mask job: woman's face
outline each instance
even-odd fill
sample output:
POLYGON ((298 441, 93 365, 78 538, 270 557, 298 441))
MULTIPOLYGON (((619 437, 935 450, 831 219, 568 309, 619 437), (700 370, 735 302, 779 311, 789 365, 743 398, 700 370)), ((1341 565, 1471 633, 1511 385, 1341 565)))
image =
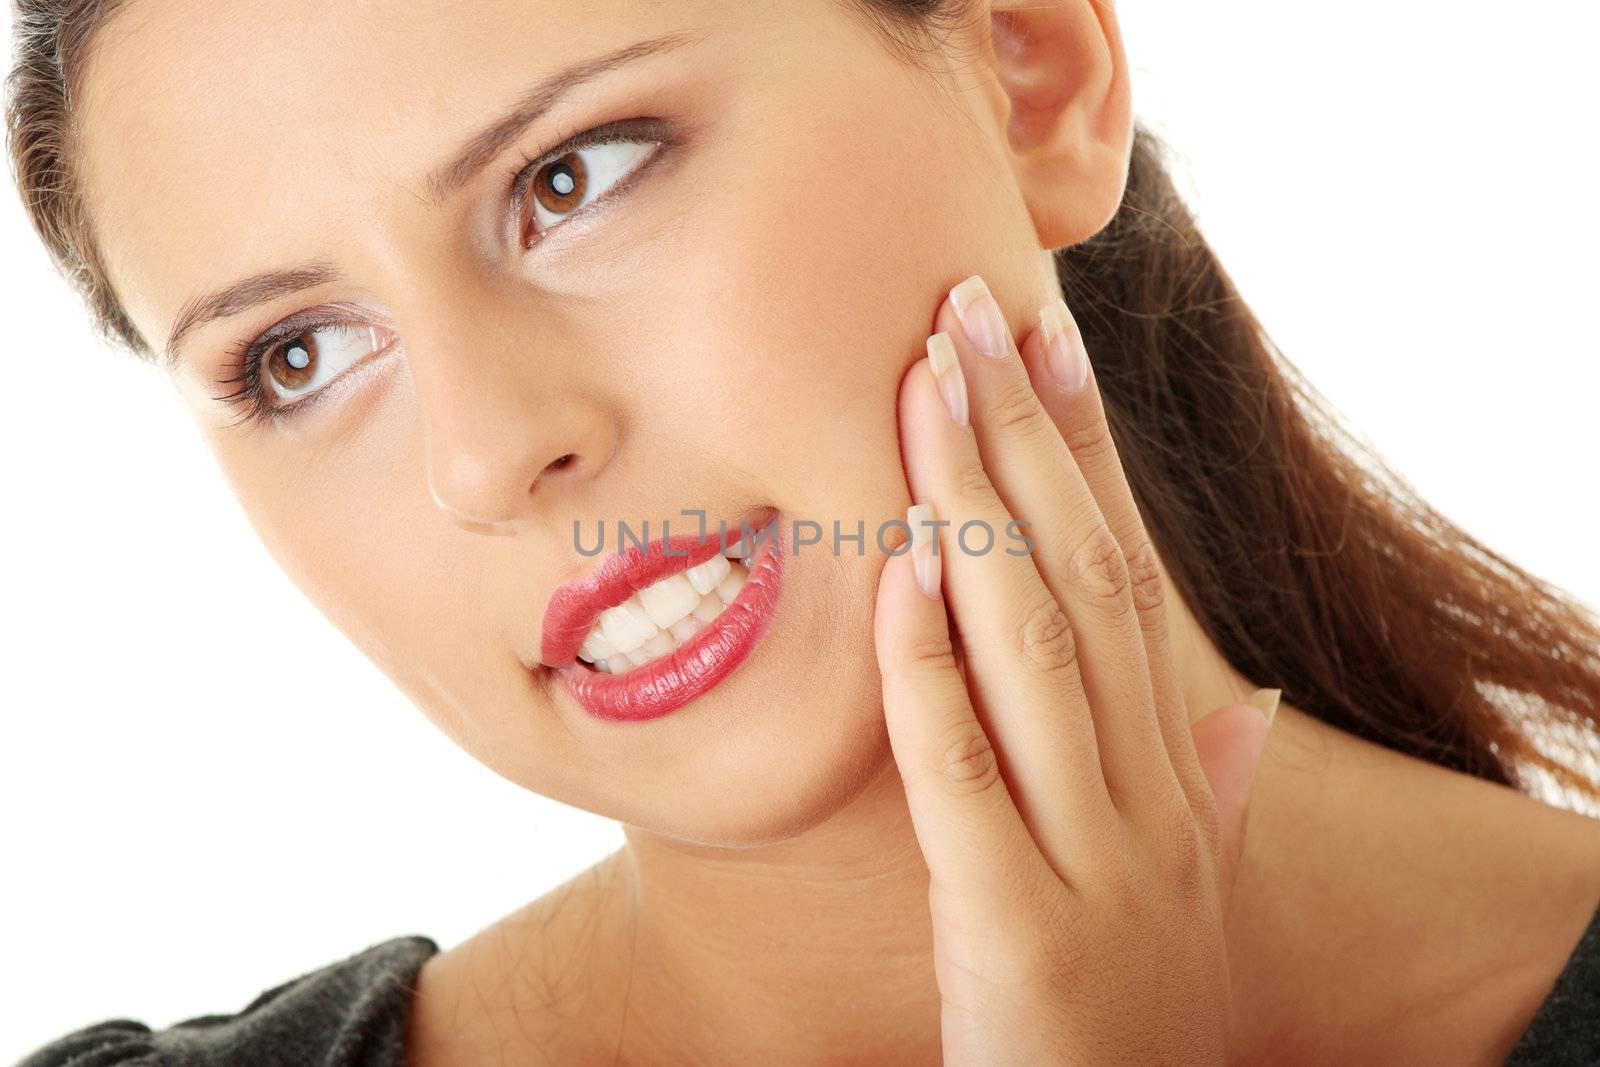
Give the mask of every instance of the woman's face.
MULTIPOLYGON (((81 171, 112 280, 140 331, 159 349, 181 317, 207 310, 176 347, 175 380, 258 533, 294 582, 452 738, 496 772, 538 793, 657 832, 708 843, 751 843, 791 835, 829 815, 888 757, 869 622, 882 557, 873 534, 909 503, 896 437, 895 394, 903 371, 919 357, 943 291, 980 271, 1010 309, 1040 306, 1054 282, 1010 168, 986 73, 966 61, 935 77, 894 56, 847 0, 672 0, 481 0, 470 5, 394 0, 333 4, 320 0, 131 0, 102 32, 82 89, 81 171), (776 507, 785 533, 815 521, 824 542, 785 556, 782 589, 769 625, 741 666, 696 700, 647 722, 608 722, 586 711, 540 660, 545 607, 557 586, 588 574, 602 558, 579 552, 573 528, 659 525, 691 508, 734 521, 776 507), (558 82, 547 109, 442 184, 434 179, 543 81, 569 65, 664 37, 666 44, 583 81, 558 82), (574 133, 631 119, 618 142, 581 148, 583 190, 545 166, 519 201, 512 184, 526 164, 574 133), (267 409, 315 396, 279 421, 230 399, 245 353, 260 338, 285 342, 256 356, 267 409), (866 546, 832 541, 834 520, 848 536, 864 523, 866 546), (219 304, 203 297, 254 278, 219 304)), ((288 638, 258 666, 292 672, 295 646, 288 638)))

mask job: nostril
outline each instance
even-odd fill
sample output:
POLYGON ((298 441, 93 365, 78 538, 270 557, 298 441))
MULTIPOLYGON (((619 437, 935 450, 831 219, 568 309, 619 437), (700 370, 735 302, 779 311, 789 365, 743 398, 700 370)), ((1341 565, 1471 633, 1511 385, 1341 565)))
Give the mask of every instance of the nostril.
POLYGON ((546 464, 529 488, 529 492, 549 491, 552 486, 565 480, 569 474, 579 468, 581 456, 574 452, 565 454, 546 464))

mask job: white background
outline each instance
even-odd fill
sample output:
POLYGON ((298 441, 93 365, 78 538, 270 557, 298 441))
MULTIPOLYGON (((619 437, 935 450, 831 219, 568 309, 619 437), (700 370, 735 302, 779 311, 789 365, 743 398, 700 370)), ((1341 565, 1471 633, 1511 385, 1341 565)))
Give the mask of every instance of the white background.
MULTIPOLYGON (((0 545, 4 567, 0 757, 0 1063, 67 1029, 117 1015, 161 1025, 204 1012, 237 1010, 263 988, 400 933, 425 933, 447 946, 576 872, 622 841, 614 824, 519 791, 453 748, 283 577, 254 538, 172 392, 155 374, 96 344, 7 191, 0 199, 0 294, 6 377, 0 444, 11 484, 0 545)), ((1594 205, 1600 7, 1590 3, 1393 0, 1378 6, 1247 1, 1125 0, 1118 6, 1135 69, 1137 109, 1182 152, 1205 232, 1286 353, 1434 504, 1515 561, 1599 604, 1594 473, 1600 346, 1593 321, 1600 228, 1594 205)))

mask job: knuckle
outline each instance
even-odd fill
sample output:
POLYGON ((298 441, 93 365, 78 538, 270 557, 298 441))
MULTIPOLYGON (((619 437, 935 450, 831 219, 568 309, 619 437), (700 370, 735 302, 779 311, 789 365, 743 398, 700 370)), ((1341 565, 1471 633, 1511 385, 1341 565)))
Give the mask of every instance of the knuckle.
POLYGON ((1107 424, 1101 418, 1083 423, 1070 424, 1063 429, 1063 437, 1072 453, 1081 465, 1092 464, 1115 454, 1115 445, 1107 424))
POLYGON ((1129 566, 1119 544, 1107 525, 1102 520, 1069 556, 1069 569, 1078 590, 1091 602, 1114 617, 1125 616, 1133 611, 1129 566))
POLYGON ((989 407, 988 418, 992 429, 1010 435, 1032 437, 1048 428, 1053 430, 1054 424, 1050 422, 1031 383, 1024 374, 1018 374, 997 388, 989 407))
POLYGON ((909 639, 902 648, 902 661, 914 672, 919 674, 956 669, 956 658, 951 640, 944 634, 926 634, 909 639))
POLYGON ((995 495, 994 486, 979 456, 974 452, 958 460, 953 466, 952 473, 953 487, 961 498, 970 501, 978 501, 985 500, 995 495))
POLYGON ((1166 593, 1155 550, 1151 543, 1146 540, 1127 559, 1130 586, 1135 607, 1141 613, 1155 612, 1164 606, 1166 593))
POLYGON ((959 795, 979 794, 997 787, 1002 783, 997 757, 989 738, 976 719, 968 718, 949 732, 940 745, 937 770, 939 778, 949 790, 959 795))
POLYGON ((1035 666, 1048 671, 1067 669, 1076 663, 1076 641, 1069 618, 1054 597, 1047 594, 1024 614, 1020 625, 1018 643, 1026 659, 1035 666))

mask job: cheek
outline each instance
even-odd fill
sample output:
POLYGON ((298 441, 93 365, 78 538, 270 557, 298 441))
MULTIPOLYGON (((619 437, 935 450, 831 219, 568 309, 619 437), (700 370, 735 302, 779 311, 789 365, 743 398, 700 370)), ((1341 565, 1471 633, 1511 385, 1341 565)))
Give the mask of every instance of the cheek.
POLYGON ((526 540, 465 535, 433 504, 421 473, 425 467, 415 428, 415 400, 405 378, 366 412, 332 459, 295 466, 281 452, 265 457, 219 454, 226 473, 262 541, 293 584, 452 741, 499 775, 564 803, 591 807, 597 783, 615 775, 600 752, 577 745, 518 656, 533 651, 540 590, 532 583, 550 577, 544 568, 529 566, 526 540))
POLYGON ((378 421, 394 413, 337 411, 337 427, 361 426, 341 440, 321 439, 305 442, 303 455, 292 442, 275 442, 265 447, 219 438, 211 442, 224 472, 263 544, 293 583, 334 622, 386 666, 405 636, 394 628, 408 618, 405 604, 423 602, 448 587, 440 574, 440 561, 454 556, 433 557, 446 536, 442 523, 436 531, 419 507, 427 502, 421 482, 401 474, 422 469, 409 441, 379 430, 378 421), (369 632, 364 624, 383 619, 383 636, 369 632))
POLYGON ((306 443, 303 457, 289 443, 267 448, 216 436, 210 442, 225 475, 265 547, 293 584, 347 637, 451 736, 464 745, 484 724, 470 721, 455 709, 472 706, 475 720, 506 702, 511 682, 521 682, 515 648, 532 648, 531 635, 514 642, 507 626, 508 607, 532 618, 531 592, 518 603, 505 578, 527 571, 492 555, 508 548, 492 538, 469 541, 432 502, 422 475, 424 461, 414 428, 414 399, 403 371, 330 421, 329 438, 306 443))
MULTIPOLYGON (((626 301, 574 327, 596 331, 570 351, 605 364, 595 387, 608 397, 625 435, 612 485, 674 469, 663 457, 698 456, 651 504, 775 503, 793 519, 867 527, 865 556, 813 549, 790 596, 789 627, 765 660, 768 684, 827 663, 837 700, 827 708, 776 708, 763 730, 727 732, 673 774, 729 786, 707 792, 708 810, 677 812, 688 824, 764 816, 773 781, 809 798, 796 817, 831 802, 882 751, 870 633, 871 592, 883 561, 870 542, 879 523, 898 516, 907 502, 894 407, 899 380, 923 351, 938 305, 951 285, 986 265, 1016 260, 1030 234, 993 232, 998 210, 981 206, 998 170, 950 132, 960 127, 916 95, 882 93, 867 114, 835 101, 813 102, 812 119, 727 136, 729 144, 763 146, 761 153, 727 158, 717 193, 685 216, 659 263, 645 249, 626 301), (752 811, 716 812, 729 796, 754 798, 752 811), (822 710, 834 717, 831 730, 815 729, 822 710), (795 752, 809 780, 795 783, 795 752)), ((213 447, 262 541, 296 586, 457 743, 507 778, 591 811, 597 784, 616 781, 617 770, 599 762, 607 746, 578 744, 556 714, 529 714, 530 689, 513 650, 532 650, 532 626, 549 569, 528 564, 527 541, 466 536, 432 503, 424 477, 423 437, 408 376, 400 375, 348 418, 348 436, 299 465, 292 450, 213 447)), ((646 776, 619 789, 637 822, 661 815, 662 799, 646 776)), ((674 727, 694 736, 694 717, 674 727)))
POLYGON ((715 421, 764 442, 762 454, 781 480, 787 470, 814 486, 871 488, 873 498, 893 513, 904 485, 897 436, 896 398, 903 373, 924 354, 937 309, 950 287, 986 264, 1015 261, 1029 234, 993 232, 994 211, 976 206, 993 186, 970 144, 949 137, 950 117, 907 118, 908 109, 928 106, 908 97, 883 101, 881 114, 853 115, 850 123, 813 130, 799 128, 781 141, 766 137, 759 167, 747 168, 723 187, 715 217, 703 220, 684 269, 703 292, 684 291, 678 296, 714 319, 708 338, 723 396, 715 421), (927 131, 911 137, 910 123, 927 131))

